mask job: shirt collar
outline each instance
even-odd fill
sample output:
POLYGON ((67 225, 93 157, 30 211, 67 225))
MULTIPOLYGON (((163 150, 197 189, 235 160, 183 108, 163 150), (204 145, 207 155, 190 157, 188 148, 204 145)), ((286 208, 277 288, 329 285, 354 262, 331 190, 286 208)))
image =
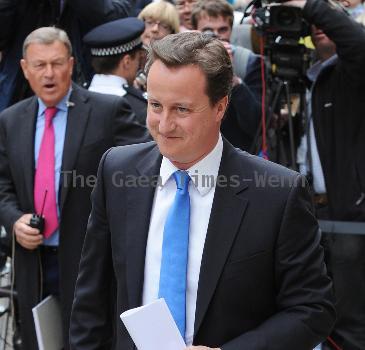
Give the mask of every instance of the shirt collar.
MULTIPOLYGON (((55 107, 59 110, 66 112, 67 112, 68 108, 68 102, 72 91, 72 87, 71 86, 67 93, 62 99, 55 107)), ((44 113, 47 107, 39 97, 38 98, 38 102, 39 106, 38 111, 38 116, 44 115, 44 113)))
POLYGON ((92 83, 90 84, 105 85, 112 87, 123 87, 123 85, 128 85, 127 80, 121 76, 100 74, 96 74, 93 76, 92 83))
POLYGON ((310 67, 307 71, 307 75, 308 79, 312 81, 312 82, 316 81, 317 78, 321 71, 326 67, 334 63, 335 60, 337 60, 337 53, 326 60, 322 62, 320 61, 318 61, 310 67))
MULTIPOLYGON (((218 142, 211 152, 197 163, 187 170, 191 178, 191 182, 199 192, 201 196, 206 195, 211 189, 215 187, 215 183, 217 178, 221 160, 223 151, 223 141, 220 133, 219 135, 218 142), (214 181, 206 180, 212 177, 213 175, 214 181), (206 177, 204 182, 203 180, 203 176, 206 177)), ((163 157, 160 169, 160 189, 162 189, 175 171, 179 170, 176 166, 172 164, 170 160, 165 157, 163 157)))

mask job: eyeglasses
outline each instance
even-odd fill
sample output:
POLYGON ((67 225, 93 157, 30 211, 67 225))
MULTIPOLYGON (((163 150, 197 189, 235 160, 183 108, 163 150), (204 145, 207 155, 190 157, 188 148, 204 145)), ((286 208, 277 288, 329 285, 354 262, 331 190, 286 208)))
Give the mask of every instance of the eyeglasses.
POLYGON ((197 0, 179 0, 175 2, 177 10, 181 10, 185 8, 187 6, 189 8, 191 8, 196 4, 197 0))
POLYGON ((171 29, 170 25, 167 24, 160 21, 158 21, 149 19, 144 21, 146 28, 151 28, 157 25, 159 29, 160 28, 164 30, 165 31, 171 31, 171 29))

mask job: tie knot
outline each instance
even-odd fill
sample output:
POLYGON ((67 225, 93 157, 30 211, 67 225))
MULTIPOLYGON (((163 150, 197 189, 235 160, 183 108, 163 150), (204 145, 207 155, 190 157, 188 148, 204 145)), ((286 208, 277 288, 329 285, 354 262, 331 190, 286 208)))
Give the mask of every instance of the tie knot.
POLYGON ((55 115, 56 115, 57 111, 57 108, 55 107, 47 107, 45 111, 45 115, 46 123, 49 124, 50 124, 50 123, 55 115))
POLYGON ((189 174, 185 171, 181 171, 179 170, 175 172, 174 171, 173 175, 178 189, 183 191, 184 193, 188 191, 188 187, 190 179, 190 178, 189 174))

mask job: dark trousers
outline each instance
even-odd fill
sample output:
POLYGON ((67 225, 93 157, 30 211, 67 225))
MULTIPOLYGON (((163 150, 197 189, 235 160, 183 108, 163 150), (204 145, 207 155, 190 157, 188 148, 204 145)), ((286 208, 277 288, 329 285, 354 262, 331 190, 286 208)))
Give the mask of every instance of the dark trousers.
MULTIPOLYGON (((322 233, 322 242, 325 254, 325 259, 329 276, 333 279, 334 292, 336 299, 336 304, 337 318, 335 326, 330 336, 335 343, 343 350, 365 350, 365 235, 344 234, 322 233)), ((316 218, 329 220, 328 207, 323 205, 316 205, 316 218)), ((323 350, 331 350, 336 348, 328 341, 323 344, 323 350)))
POLYGON ((42 246, 41 249, 42 268, 43 280, 43 298, 44 298, 51 294, 57 296, 59 295, 59 278, 58 255, 58 249, 56 248, 46 246, 42 246))

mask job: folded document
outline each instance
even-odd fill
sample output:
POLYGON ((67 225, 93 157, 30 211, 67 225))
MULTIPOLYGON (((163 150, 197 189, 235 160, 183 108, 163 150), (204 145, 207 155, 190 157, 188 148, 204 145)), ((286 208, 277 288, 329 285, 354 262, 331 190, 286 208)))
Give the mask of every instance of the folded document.
POLYGON ((146 305, 123 312, 120 317, 126 327, 138 350, 184 350, 186 346, 182 337, 164 299, 159 299, 146 305))
POLYGON ((63 339, 62 325, 61 312, 59 302, 57 298, 53 296, 49 296, 41 302, 32 309, 36 332, 37 339, 39 350, 60 350, 64 348, 63 339))

